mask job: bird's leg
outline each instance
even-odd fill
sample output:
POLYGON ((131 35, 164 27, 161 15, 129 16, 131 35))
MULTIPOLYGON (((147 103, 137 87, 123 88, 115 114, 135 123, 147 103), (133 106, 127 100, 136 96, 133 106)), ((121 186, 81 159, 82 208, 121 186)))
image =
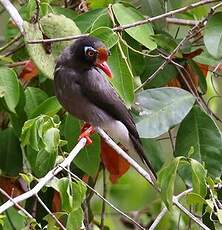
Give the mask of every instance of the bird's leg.
POLYGON ((92 141, 90 137, 89 136, 95 132, 93 128, 89 123, 85 123, 81 129, 81 133, 79 137, 79 141, 81 138, 86 138, 87 142, 87 144, 92 144, 92 141))

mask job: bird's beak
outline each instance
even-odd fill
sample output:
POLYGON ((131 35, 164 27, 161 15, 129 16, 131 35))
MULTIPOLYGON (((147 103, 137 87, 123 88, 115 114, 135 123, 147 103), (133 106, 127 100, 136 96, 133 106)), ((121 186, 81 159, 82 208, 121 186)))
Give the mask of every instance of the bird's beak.
POLYGON ((101 63, 98 63, 96 64, 98 68, 100 68, 111 80, 112 78, 112 74, 111 70, 106 61, 105 61, 101 63))

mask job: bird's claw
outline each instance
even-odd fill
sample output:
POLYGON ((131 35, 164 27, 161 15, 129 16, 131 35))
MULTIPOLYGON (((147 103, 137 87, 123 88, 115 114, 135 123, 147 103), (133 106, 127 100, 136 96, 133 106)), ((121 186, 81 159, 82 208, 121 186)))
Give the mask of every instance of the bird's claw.
POLYGON ((94 133, 94 129, 93 128, 90 124, 86 123, 85 123, 81 129, 81 133, 78 139, 79 140, 83 138, 84 138, 88 141, 86 143, 87 145, 92 144, 92 139, 88 136, 90 136, 90 134, 94 133))

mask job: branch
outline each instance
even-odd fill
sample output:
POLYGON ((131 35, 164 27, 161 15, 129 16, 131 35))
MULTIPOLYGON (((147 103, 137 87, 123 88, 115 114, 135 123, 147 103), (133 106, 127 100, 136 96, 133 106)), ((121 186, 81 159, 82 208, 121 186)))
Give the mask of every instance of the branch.
POLYGON ((84 138, 83 137, 73 149, 70 153, 68 157, 60 164, 55 167, 55 168, 51 170, 42 178, 41 178, 36 186, 27 192, 14 198, 11 200, 9 200, 2 205, 0 207, 0 213, 4 212, 7 209, 11 207, 16 203, 16 204, 29 198, 36 195, 50 180, 64 168, 72 162, 79 152, 86 144, 86 139, 84 138))
MULTIPOLYGON (((167 212, 168 211, 166 207, 165 206, 156 218, 155 220, 149 228, 149 230, 155 230, 157 226, 160 222, 163 217, 164 217, 167 212)), ((191 189, 193 188, 189 189, 185 191, 184 191, 176 196, 174 197, 177 199, 179 199, 189 193, 192 192, 193 189, 191 189)))
POLYGON ((148 23, 154 22, 154 21, 162 19, 175 14, 184 12, 191 9, 204 5, 209 4, 211 3, 221 1, 219 0, 203 0, 196 3, 191 4, 188 6, 187 6, 174 10, 168 12, 157 16, 151 17, 153 18, 148 18, 144 20, 139 21, 129 24, 119 26, 114 28, 113 30, 116 31, 121 31, 129 28, 139 26, 148 23))
POLYGON ((9 0, 0 0, 0 2, 2 5, 6 10, 9 14, 19 29, 21 33, 22 34, 24 35, 25 33, 23 25, 24 22, 22 18, 15 7, 14 6, 9 0))
POLYGON ((171 17, 167 17, 166 20, 167 23, 179 25, 192 26, 194 26, 201 21, 198 20, 191 20, 176 18, 171 17))
MULTIPOLYGON (((112 29, 114 31, 121 31, 130 28, 153 22, 169 16, 171 16, 175 14, 184 12, 191 9, 204 5, 219 1, 221 0, 202 0, 202 1, 195 3, 192 4, 188 6, 174 10, 168 12, 160 15, 143 20, 139 21, 129 24, 119 26, 112 29)), ((83 36, 87 36, 90 34, 81 34, 83 35, 78 35, 63 37, 58 38, 46 39, 32 40, 26 42, 29 44, 34 44, 52 42, 67 41, 77 39, 83 36)))

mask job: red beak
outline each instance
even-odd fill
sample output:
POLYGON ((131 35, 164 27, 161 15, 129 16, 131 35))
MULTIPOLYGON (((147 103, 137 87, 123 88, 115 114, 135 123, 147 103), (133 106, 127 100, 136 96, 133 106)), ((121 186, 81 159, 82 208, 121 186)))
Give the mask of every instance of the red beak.
POLYGON ((104 63, 98 63, 96 64, 98 68, 99 67, 111 80, 112 78, 112 74, 111 70, 106 61, 102 62, 104 63))

